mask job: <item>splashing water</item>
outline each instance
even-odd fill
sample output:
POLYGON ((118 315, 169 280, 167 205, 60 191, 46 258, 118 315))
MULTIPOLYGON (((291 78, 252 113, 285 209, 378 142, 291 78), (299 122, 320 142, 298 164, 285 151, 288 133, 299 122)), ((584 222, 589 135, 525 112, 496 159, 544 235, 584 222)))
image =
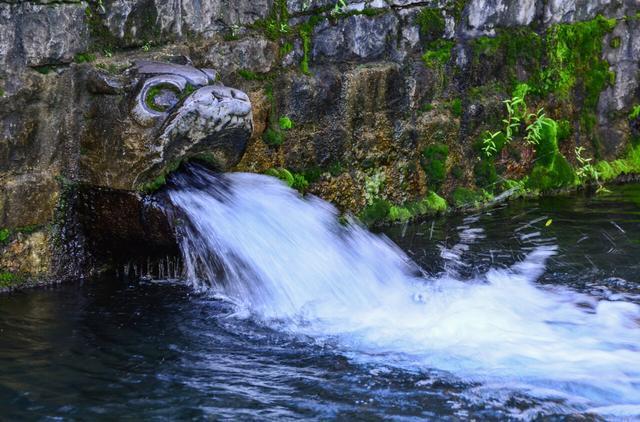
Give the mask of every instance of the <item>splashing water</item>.
MULTIPOLYGON (((173 178, 169 196, 175 207, 188 279, 197 289, 211 291, 236 304, 239 315, 250 315, 280 330, 334 344, 357 362, 383 362, 411 370, 438 369, 469 383, 478 383, 491 391, 512 390, 524 391, 533 396, 559 400, 574 409, 611 415, 640 415, 640 306, 629 302, 600 300, 565 288, 540 287, 533 283, 544 273, 546 260, 557 252, 555 246, 541 245, 530 251, 524 260, 506 269, 492 269, 480 277, 462 281, 458 275, 465 243, 442 251, 442 258, 450 261, 449 270, 431 279, 389 240, 372 234, 355 224, 339 225, 335 208, 314 196, 305 199, 273 178, 251 174, 215 175, 195 165, 173 178)), ((469 242, 482 235, 481 231, 465 225, 461 238, 469 242)))

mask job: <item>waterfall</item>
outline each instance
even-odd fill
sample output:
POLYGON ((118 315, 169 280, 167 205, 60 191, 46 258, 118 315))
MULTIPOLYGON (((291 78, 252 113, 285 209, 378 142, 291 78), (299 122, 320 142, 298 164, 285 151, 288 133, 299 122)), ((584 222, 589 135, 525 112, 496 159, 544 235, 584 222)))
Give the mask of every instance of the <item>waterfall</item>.
MULTIPOLYGON (((303 197, 272 177, 239 173, 218 175, 194 165, 172 178, 168 194, 176 213, 174 219, 189 283, 199 290, 211 292, 237 305, 239 315, 249 316, 281 330, 337 346, 356 362, 380 361, 410 370, 433 369, 448 373, 465 382, 478 383, 495 392, 514 387, 536 396, 565 399, 588 411, 621 414, 640 414, 640 306, 629 302, 600 300, 564 287, 541 287, 534 282, 544 273, 547 259, 557 253, 555 246, 541 245, 529 252, 524 260, 509 268, 493 269, 475 279, 461 281, 454 270, 430 278, 386 237, 374 235, 355 223, 339 224, 337 209, 313 196, 303 197)), ((460 259, 459 248, 442 252, 453 261, 460 259)), ((471 241, 479 231, 467 230, 471 241)))

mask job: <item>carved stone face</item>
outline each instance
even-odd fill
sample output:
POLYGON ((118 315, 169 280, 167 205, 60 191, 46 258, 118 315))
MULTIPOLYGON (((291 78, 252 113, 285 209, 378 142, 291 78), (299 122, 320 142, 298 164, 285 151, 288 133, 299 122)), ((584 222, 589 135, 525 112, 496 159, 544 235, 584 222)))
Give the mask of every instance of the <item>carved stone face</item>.
MULTIPOLYGON (((226 170, 236 164, 241 159, 253 129, 251 106, 248 96, 242 91, 222 85, 217 80, 215 71, 210 69, 198 69, 193 66, 149 61, 137 61, 118 78, 100 75, 91 82, 94 93, 107 94, 125 94, 122 98, 128 109, 129 118, 118 120, 110 130, 120 132, 113 135, 115 142, 111 141, 108 148, 102 140, 100 147, 92 149, 108 152, 115 147, 118 151, 111 152, 125 168, 111 168, 107 159, 92 160, 91 166, 100 165, 91 173, 102 172, 106 175, 96 174, 96 178, 109 178, 109 185, 127 188, 139 187, 163 173, 167 168, 182 160, 196 156, 206 157, 221 170, 226 170)), ((110 110, 98 105, 97 115, 109 114, 110 110)), ((113 122, 113 117, 101 116, 100 121, 113 122)), ((102 133, 108 132, 109 128, 101 127, 102 133)))

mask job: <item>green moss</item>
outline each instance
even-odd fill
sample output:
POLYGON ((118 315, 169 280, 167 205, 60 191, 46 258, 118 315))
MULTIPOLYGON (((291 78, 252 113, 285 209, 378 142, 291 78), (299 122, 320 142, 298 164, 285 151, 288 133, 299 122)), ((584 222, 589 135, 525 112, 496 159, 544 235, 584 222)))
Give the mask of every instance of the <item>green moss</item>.
POLYGON ((435 108, 432 103, 425 103, 427 104, 423 104, 419 109, 419 112, 423 113, 431 111, 435 108))
POLYGON ((262 80, 263 78, 262 76, 250 70, 246 69, 240 69, 237 74, 246 80, 253 81, 258 80, 262 80))
POLYGON ((363 223, 369 226, 382 222, 386 220, 389 214, 391 208, 391 204, 388 201, 377 198, 360 213, 359 218, 363 223))
POLYGON ((388 219, 392 222, 404 222, 408 221, 413 218, 413 216, 410 210, 404 207, 394 205, 390 207, 388 215, 388 219))
POLYGON ((42 66, 36 66, 32 68, 37 72, 41 74, 46 75, 50 73, 54 70, 54 67, 53 66, 46 65, 42 66))
POLYGON ((557 122, 557 138, 558 142, 561 142, 570 138, 573 132, 573 129, 570 121, 566 120, 561 120, 557 122))
MULTIPOLYGON (((16 233, 17 232, 24 234, 31 234, 41 229, 41 225, 29 225, 27 226, 23 226, 16 229, 16 233)), ((0 237, 0 243, 1 241, 1 235, 0 237)))
POLYGON ((280 56, 283 57, 287 55, 291 52, 292 52, 294 48, 293 44, 289 42, 285 42, 280 48, 280 56))
POLYGON ((189 160, 187 159, 183 160, 176 160, 171 162, 164 167, 161 174, 154 179, 140 186, 139 190, 144 193, 151 194, 161 189, 166 184, 167 180, 167 176, 171 173, 176 171, 180 166, 184 162, 189 160))
POLYGON ((455 99, 450 102, 449 107, 453 115, 457 117, 461 117, 462 115, 462 103, 461 99, 455 99))
POLYGON ((423 8, 417 16, 416 21, 420 29, 421 35, 430 41, 438 39, 443 36, 445 29, 445 20, 441 11, 437 8, 423 8))
POLYGON ((640 105, 635 105, 632 109, 632 110, 628 116, 629 120, 635 120, 639 118, 640 116, 640 105))
POLYGON ((640 146, 635 146, 630 148, 624 158, 615 160, 610 162, 605 161, 601 161, 596 164, 595 168, 598 173, 599 179, 604 182, 613 180, 622 175, 636 174, 640 174, 640 146))
POLYGON ((299 29, 299 34, 302 40, 303 53, 303 57, 300 65, 302 73, 309 75, 310 73, 309 65, 311 52, 312 40, 311 40, 314 28, 321 22, 324 18, 318 15, 315 15, 310 17, 308 21, 302 24, 299 29))
POLYGON ((537 69, 541 67, 544 55, 544 41, 538 34, 528 27, 521 28, 499 29, 495 37, 484 36, 475 39, 470 42, 473 53, 473 61, 476 66, 484 69, 487 58, 494 63, 500 63, 505 65, 498 71, 502 79, 513 85, 517 84, 519 79, 518 63, 522 69, 537 69))
POLYGON ((445 212, 448 208, 446 200, 438 195, 436 192, 431 191, 427 195, 423 200, 418 202, 414 204, 410 207, 415 215, 422 215, 440 213, 445 212))
POLYGON ((284 143, 285 135, 281 131, 272 129, 273 128, 268 128, 263 134, 262 138, 265 143, 270 146, 280 146, 284 143))
POLYGON ((446 178, 446 162, 449 152, 448 146, 443 144, 436 144, 426 147, 422 152, 422 156, 421 163, 422 167, 425 172, 428 184, 433 190, 437 191, 445 180, 446 178))
POLYGON ((290 187, 297 190, 301 193, 304 194, 309 185, 309 182, 306 178, 305 174, 297 173, 292 172, 287 169, 283 168, 271 168, 264 173, 270 176, 275 177, 281 180, 290 187))
POLYGON ((474 173, 476 185, 481 188, 486 190, 493 191, 493 190, 498 178, 496 168, 493 159, 481 159, 474 167, 474 173))
POLYGON ((11 236, 11 232, 9 229, 5 228, 1 229, 0 230, 0 246, 7 244, 11 236))
POLYGON ((254 28, 263 30, 264 34, 270 39, 275 41, 288 34, 290 29, 288 24, 289 14, 286 0, 275 0, 271 11, 269 15, 266 19, 256 21, 252 26, 254 28))
POLYGON ((293 128, 293 122, 290 118, 286 116, 282 116, 279 120, 279 125, 280 129, 285 130, 289 130, 293 128))
POLYGON ((0 289, 8 288, 10 287, 14 287, 19 284, 23 283, 25 280, 20 276, 14 273, 6 271, 0 271, 0 289))
POLYGON ((613 37, 610 41, 609 45, 610 45, 611 48, 616 49, 620 47, 621 45, 621 38, 619 37, 613 37))
POLYGON ((404 205, 394 205, 385 200, 380 199, 376 199, 368 206, 363 210, 359 217, 362 222, 369 226, 385 222, 405 222, 418 217, 446 212, 448 207, 445 199, 436 194, 435 192, 431 191, 423 199, 418 201, 405 203, 404 205))
POLYGON ((427 45, 427 51, 423 54, 422 59, 426 66, 430 68, 436 68, 441 67, 447 64, 451 57, 451 51, 455 44, 453 41, 440 39, 427 45))
POLYGON ((545 91, 554 93, 567 100, 574 89, 578 89, 584 98, 584 105, 591 110, 595 108, 601 91, 610 83, 610 77, 609 64, 601 58, 603 37, 613 30, 617 22, 613 19, 606 19, 600 15, 593 20, 568 24, 557 24, 551 27, 546 35, 547 59, 548 65, 541 73, 541 80, 545 91))
POLYGON ((558 143, 558 126, 556 122, 549 118, 542 118, 543 122, 542 122, 540 139, 537 145, 535 145, 536 153, 536 162, 545 166, 549 166, 553 164, 554 159, 559 152, 558 143))
POLYGON ((86 52, 84 53, 79 53, 74 56, 74 62, 79 64, 82 63, 88 63, 92 62, 96 60, 96 55, 92 53, 86 52))
POLYGON ((467 188, 461 187, 457 187, 454 191, 452 195, 453 202, 455 207, 460 208, 475 208, 479 207, 484 203, 492 199, 494 197, 487 192, 483 190, 479 191, 475 191, 467 188))
POLYGON ((160 84, 152 87, 148 90, 145 98, 145 102, 148 107, 156 111, 162 112, 166 111, 167 108, 159 105, 155 103, 155 98, 164 91, 168 90, 174 92, 179 97, 180 93, 176 87, 172 85, 168 84, 160 84))
POLYGON ((558 146, 558 125, 553 119, 545 118, 540 139, 536 147, 536 161, 527 183, 528 188, 540 191, 547 191, 576 185, 577 181, 575 172, 564 156, 560 152, 558 146))

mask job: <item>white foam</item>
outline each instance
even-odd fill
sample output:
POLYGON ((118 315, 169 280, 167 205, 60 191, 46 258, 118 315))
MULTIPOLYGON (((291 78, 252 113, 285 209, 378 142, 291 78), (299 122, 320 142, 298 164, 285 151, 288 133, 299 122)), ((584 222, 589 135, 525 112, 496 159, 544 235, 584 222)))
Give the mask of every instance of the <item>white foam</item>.
MULTIPOLYGON (((582 410, 593 409, 598 412, 622 411, 640 415, 640 308, 633 303, 604 301, 564 288, 540 288, 533 282, 544 273, 546 260, 557 252, 554 247, 542 246, 531 251, 523 261, 508 269, 493 269, 477 280, 462 281, 455 278, 455 272, 433 279, 423 278, 405 254, 387 238, 374 235, 355 225, 339 226, 335 208, 316 198, 301 199, 297 193, 270 177, 245 174, 226 175, 225 189, 213 175, 197 173, 210 186, 209 190, 190 190, 188 177, 169 193, 172 201, 186 216, 182 246, 190 281, 198 288, 209 288, 226 296, 267 323, 278 320, 278 328, 336 343, 355 360, 379 361, 413 369, 433 368, 449 372, 460 379, 528 391, 531 395, 554 395, 582 410)), ((476 237, 482 233, 465 229, 476 237)))

